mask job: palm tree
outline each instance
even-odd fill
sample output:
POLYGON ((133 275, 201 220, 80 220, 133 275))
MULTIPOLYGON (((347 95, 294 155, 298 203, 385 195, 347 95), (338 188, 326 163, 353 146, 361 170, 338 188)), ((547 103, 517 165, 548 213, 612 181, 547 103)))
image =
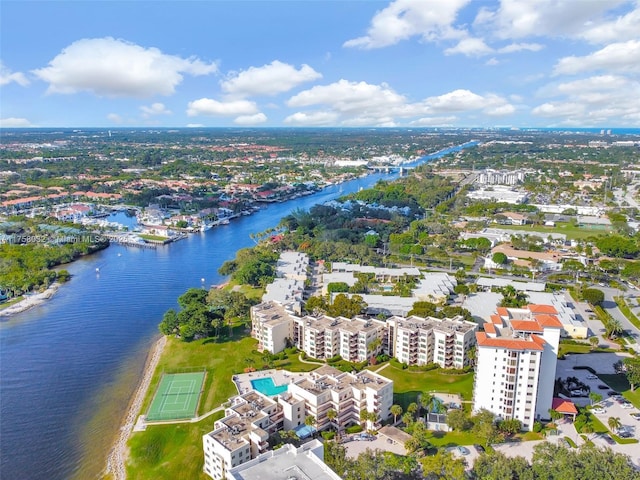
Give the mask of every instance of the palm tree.
POLYGON ((376 338, 370 342, 367 346, 367 350, 372 359, 373 359, 382 343, 382 342, 380 338, 376 338))
POLYGON ((591 402, 591 406, 592 405, 601 401, 602 399, 602 395, 596 392, 590 392, 589 394, 589 398, 591 402))
POLYGON ((328 419, 331 423, 335 430, 336 429, 337 430, 336 426, 333 423, 333 422, 337 416, 338 415, 336 410, 333 409, 329 409, 326 413, 326 415, 328 419))
POLYGON ((361 423, 364 424, 368 419, 368 411, 364 410, 361 410, 359 416, 361 423))
POLYGON ((608 425, 611 430, 615 433, 622 425, 621 421, 619 417, 609 417, 608 421, 608 425))
POLYGON ((401 406, 396 404, 391 406, 390 411, 394 416, 394 426, 397 422, 397 417, 403 414, 403 410, 401 406))
POLYGON ((305 425, 308 426, 312 427, 313 426, 316 424, 316 420, 314 416, 310 415, 309 415, 305 417, 305 425))
POLYGON ((598 347, 599 343, 599 341, 598 337, 594 336, 592 336, 591 338, 590 336, 589 342, 591 345, 592 350, 598 347))
POLYGON ((367 419, 371 424, 371 428, 372 430, 374 426, 378 419, 378 414, 375 412, 368 412, 367 419))
POLYGON ((428 392, 423 392, 419 397, 419 401, 422 408, 423 408, 429 413, 431 407, 435 397, 428 392))
POLYGON ((611 317, 605 326, 606 330, 606 334, 608 338, 615 338, 624 331, 621 322, 617 319, 611 317))
POLYGON ((418 404, 414 402, 413 402, 409 404, 407 408, 407 412, 414 416, 418 410, 418 404))

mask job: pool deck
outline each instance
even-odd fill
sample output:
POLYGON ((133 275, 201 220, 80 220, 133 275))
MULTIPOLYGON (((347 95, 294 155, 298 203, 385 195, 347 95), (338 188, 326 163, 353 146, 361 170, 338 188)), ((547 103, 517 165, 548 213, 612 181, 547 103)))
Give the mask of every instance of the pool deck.
POLYGON ((269 369, 255 372, 238 374, 234 375, 232 379, 239 394, 245 393, 254 389, 251 383, 251 380, 262 379, 260 378, 272 377, 275 387, 289 384, 306 377, 309 373, 301 372, 291 372, 284 370, 269 369))

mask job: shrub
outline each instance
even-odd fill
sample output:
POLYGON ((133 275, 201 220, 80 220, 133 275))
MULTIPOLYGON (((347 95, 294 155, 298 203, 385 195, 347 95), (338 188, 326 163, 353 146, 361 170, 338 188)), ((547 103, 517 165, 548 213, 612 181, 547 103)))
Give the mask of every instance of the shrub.
POLYGON ((346 428, 346 432, 349 434, 352 434, 359 433, 363 431, 363 429, 361 425, 354 425, 346 428))
POLYGON ((533 427, 533 431, 536 433, 538 433, 542 431, 543 427, 542 423, 538 421, 535 421, 533 427))

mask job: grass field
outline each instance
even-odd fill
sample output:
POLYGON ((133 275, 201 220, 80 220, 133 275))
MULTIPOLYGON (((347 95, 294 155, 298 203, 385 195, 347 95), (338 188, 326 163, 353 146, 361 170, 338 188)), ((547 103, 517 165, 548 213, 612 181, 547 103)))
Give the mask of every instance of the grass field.
POLYGON ((437 370, 425 372, 415 372, 407 370, 402 370, 390 365, 379 372, 381 375, 394 381, 394 403, 399 404, 405 411, 409 403, 415 402, 419 394, 423 392, 439 392, 456 394, 460 394, 464 400, 471 400, 473 387, 473 373, 458 375, 447 374, 445 370, 437 370))
POLYGON ((500 224, 499 229, 512 230, 533 231, 547 234, 550 233, 557 233, 566 235, 568 239, 582 239, 594 236, 599 236, 608 233, 608 230, 602 229, 592 229, 574 226, 568 223, 558 222, 555 227, 536 226, 532 225, 523 226, 501 225, 500 224))
POLYGON ((171 420, 189 418, 194 418, 205 377, 205 372, 195 372, 197 373, 164 374, 161 379, 155 395, 149 409, 147 416, 147 420, 171 420))
POLYGON ((640 408, 640 388, 636 388, 632 393, 630 385, 625 375, 621 374, 599 374, 600 379, 604 381, 608 385, 615 390, 619 392, 637 408, 640 408))
MULTIPOLYGON (((245 327, 237 327, 236 335, 232 340, 218 343, 208 338, 187 343, 175 338, 169 338, 161 359, 144 402, 142 412, 148 409, 161 378, 163 370, 169 372, 187 368, 202 367, 207 373, 197 414, 206 413, 225 402, 237 392, 231 379, 232 375, 243 372, 246 367, 262 368, 264 363, 261 354, 256 351, 257 341, 240 333, 245 327)), ((149 426, 145 432, 135 432, 129 440, 130 454, 127 466, 128 478, 138 480, 172 480, 177 478, 204 479, 210 478, 202 473, 203 460, 202 449, 202 435, 211 431, 215 420, 222 417, 222 411, 196 424, 184 424, 149 426)), ((287 359, 274 361, 274 368, 285 368, 292 371, 310 371, 318 366, 300 362, 297 354, 291 354, 287 359)))

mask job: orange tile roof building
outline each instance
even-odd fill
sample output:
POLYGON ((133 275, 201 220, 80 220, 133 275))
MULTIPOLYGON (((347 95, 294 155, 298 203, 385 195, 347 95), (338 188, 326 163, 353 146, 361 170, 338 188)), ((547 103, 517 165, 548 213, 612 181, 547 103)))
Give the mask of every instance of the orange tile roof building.
POLYGON ((476 333, 477 349, 477 363, 474 390, 473 410, 477 412, 482 409, 489 410, 502 419, 519 419, 524 429, 531 430, 535 421, 549 418, 548 411, 552 406, 554 385, 558 348, 562 324, 558 319, 555 307, 548 305, 529 305, 523 308, 509 308, 499 307, 496 312, 484 326, 484 331, 476 333))

